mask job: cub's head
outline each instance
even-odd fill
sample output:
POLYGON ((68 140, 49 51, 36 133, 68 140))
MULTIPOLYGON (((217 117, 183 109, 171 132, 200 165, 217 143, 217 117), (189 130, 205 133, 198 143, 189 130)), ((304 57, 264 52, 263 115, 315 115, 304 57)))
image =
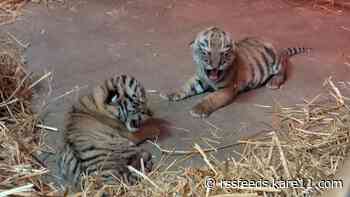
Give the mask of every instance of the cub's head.
POLYGON ((109 111, 115 116, 123 122, 124 122, 128 130, 132 132, 138 130, 141 124, 147 116, 152 116, 152 112, 148 109, 147 102, 146 93, 144 88, 141 83, 131 76, 127 75, 120 75, 105 81, 105 86, 108 92, 105 102, 109 111))
POLYGON ((218 82, 223 78, 225 74, 225 70, 231 65, 234 59, 234 45, 229 34, 220 29, 216 27, 210 27, 203 31, 198 34, 192 44, 193 56, 194 61, 199 67, 199 71, 208 79, 214 82, 218 82))

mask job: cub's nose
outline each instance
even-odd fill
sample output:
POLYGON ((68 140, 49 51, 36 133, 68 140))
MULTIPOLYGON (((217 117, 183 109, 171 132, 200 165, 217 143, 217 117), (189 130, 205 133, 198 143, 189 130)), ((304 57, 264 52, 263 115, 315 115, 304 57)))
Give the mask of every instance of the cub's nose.
POLYGON ((144 109, 142 113, 151 117, 153 116, 153 112, 149 109, 147 108, 145 109, 144 109))

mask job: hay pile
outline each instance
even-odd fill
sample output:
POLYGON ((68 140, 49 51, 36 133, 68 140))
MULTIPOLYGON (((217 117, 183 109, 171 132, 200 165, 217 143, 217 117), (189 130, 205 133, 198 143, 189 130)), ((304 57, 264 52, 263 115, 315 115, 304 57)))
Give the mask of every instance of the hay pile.
POLYGON ((327 13, 336 14, 340 14, 345 10, 349 10, 350 6, 350 1, 348 0, 288 0, 288 2, 292 5, 300 7, 304 7, 308 5, 317 10, 325 11, 327 13))
POLYGON ((50 4, 54 2, 55 3, 61 5, 65 4, 67 2, 64 0, 55 0, 51 1, 45 0, 0 0, 0 26, 14 23, 17 19, 17 18, 23 14, 22 8, 29 2, 35 3, 38 4, 43 4, 47 6, 48 8, 50 4))
POLYGON ((23 48, 18 43, 16 39, 14 39, 8 34, 1 33, 0 36, 0 125, 0 196, 5 196, 15 193, 20 196, 30 196, 31 192, 34 192, 33 196, 42 195, 54 190, 50 187, 42 182, 42 176, 48 172, 43 163, 38 158, 38 154, 42 148, 42 144, 43 132, 40 128, 39 120, 36 114, 33 113, 31 108, 32 90, 39 81, 34 82, 30 74, 25 71, 22 59, 23 48))
POLYGON ((20 9, 29 1, 25 0, 0 0, 0 26, 2 25, 9 24, 15 22, 16 18, 21 15, 20 9))

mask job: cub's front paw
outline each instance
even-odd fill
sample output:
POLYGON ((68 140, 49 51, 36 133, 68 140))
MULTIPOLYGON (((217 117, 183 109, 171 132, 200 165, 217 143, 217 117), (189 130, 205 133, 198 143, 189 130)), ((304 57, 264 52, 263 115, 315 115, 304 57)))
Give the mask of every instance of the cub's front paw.
POLYGON ((133 166, 136 170, 137 169, 141 171, 141 170, 145 170, 146 173, 148 173, 152 171, 153 163, 152 158, 152 154, 150 152, 146 151, 143 150, 136 158, 129 163, 129 165, 133 166), (144 168, 144 169, 141 168, 145 167, 144 168), (142 164, 140 163, 143 162, 142 164))
MULTIPOLYGON (((143 173, 147 173, 151 172, 153 167, 152 154, 146 151, 141 150, 138 155, 133 156, 135 157, 129 158, 128 165, 131 166, 137 170, 143 172, 143 173), (142 161, 142 165, 141 163, 142 161)), ((129 173, 126 173, 125 179, 129 185, 134 185, 140 180, 138 176, 132 172, 130 170, 129 173)))
POLYGON ((191 111, 190 112, 190 113, 193 117, 204 118, 208 117, 211 113, 208 108, 208 107, 202 104, 198 104, 194 107, 193 107, 191 111))
POLYGON ((143 115, 144 114, 150 117, 153 117, 154 113, 151 109, 146 109, 143 111, 143 115))
POLYGON ((276 75, 274 76, 270 79, 266 85, 268 88, 275 90, 278 89, 280 89, 280 88, 284 83, 286 79, 285 76, 281 75, 276 75))
POLYGON ((162 94, 161 92, 160 97, 162 98, 169 101, 177 101, 181 100, 185 98, 184 94, 179 92, 174 92, 176 93, 162 94))

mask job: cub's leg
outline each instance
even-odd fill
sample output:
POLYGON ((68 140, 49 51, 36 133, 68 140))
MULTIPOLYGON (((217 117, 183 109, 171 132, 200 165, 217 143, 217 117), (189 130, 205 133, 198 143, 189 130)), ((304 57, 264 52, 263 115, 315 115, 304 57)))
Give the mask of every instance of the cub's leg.
POLYGON ((182 100, 188 97, 194 96, 195 95, 200 94, 204 92, 208 89, 208 85, 203 82, 199 79, 197 75, 195 75, 187 81, 185 85, 179 90, 173 93, 168 94, 164 95, 160 95, 161 97, 170 101, 177 101, 182 100))
POLYGON ((140 129, 134 132, 130 132, 128 131, 124 132, 120 132, 120 135, 126 138, 131 141, 130 145, 136 145, 141 143, 147 140, 152 140, 160 136, 160 128, 155 125, 145 123, 140 129))
MULTIPOLYGON (((121 137, 128 139, 131 142, 130 145, 134 145, 143 142, 148 139, 153 139, 159 136, 160 134, 160 128, 153 124, 149 121, 146 121, 141 127, 141 128, 134 132, 130 132, 124 125, 120 120, 104 116, 98 112, 97 111, 94 115, 95 118, 104 123, 116 129, 121 137)), ((106 105, 107 110, 112 111, 113 107, 106 105)))
MULTIPOLYGON (((126 183, 130 185, 136 184, 139 179, 138 176, 131 172, 128 168, 128 166, 131 166, 137 170, 140 171, 144 170, 145 173, 149 173, 152 169, 153 166, 152 155, 151 153, 141 148, 134 146, 130 146, 126 144, 123 144, 118 147, 115 147, 111 153, 104 163, 102 167, 102 173, 109 174, 111 173, 126 183)), ((111 178, 108 174, 106 177, 111 178)), ((113 181, 113 179, 106 181, 113 181)), ((101 174, 102 176, 105 174, 101 174)))
POLYGON ((192 116, 204 118, 207 117, 213 112, 219 109, 220 108, 225 106, 231 103, 238 93, 238 88, 236 87, 229 87, 222 89, 212 93, 205 97, 201 102, 194 106, 190 112, 192 116))
POLYGON ((290 63, 288 58, 284 58, 281 62, 279 71, 274 75, 271 78, 268 82, 267 85, 268 88, 273 89, 279 89, 281 86, 286 80, 287 75, 286 77, 287 68, 289 64, 290 63))
MULTIPOLYGON (((132 154, 128 156, 124 157, 127 161, 127 165, 129 165, 138 170, 144 173, 147 173, 151 172, 153 167, 152 155, 151 153, 147 151, 137 147, 138 149, 135 153, 137 154, 132 154)), ((129 171, 129 173, 125 174, 124 177, 126 177, 126 181, 131 185, 133 185, 137 183, 140 180, 138 175, 136 175, 133 173, 129 171)))

